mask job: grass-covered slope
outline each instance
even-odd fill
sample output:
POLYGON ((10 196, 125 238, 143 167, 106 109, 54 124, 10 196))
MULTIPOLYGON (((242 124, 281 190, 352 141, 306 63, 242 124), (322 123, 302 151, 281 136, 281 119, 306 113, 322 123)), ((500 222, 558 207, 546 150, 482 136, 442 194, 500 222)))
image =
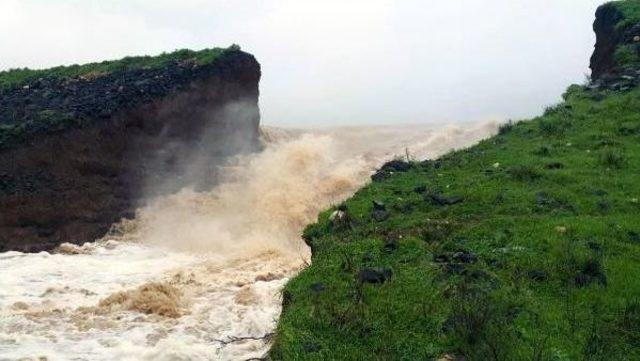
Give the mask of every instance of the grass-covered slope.
POLYGON ((23 85, 40 78, 75 78, 82 77, 91 78, 105 73, 120 72, 146 68, 157 68, 165 66, 171 62, 178 61, 194 61, 200 65, 208 64, 212 62, 227 50, 235 50, 240 48, 236 45, 226 48, 214 48, 195 51, 187 49, 183 49, 168 53, 163 53, 156 56, 131 56, 116 60, 110 60, 99 62, 79 65, 61 66, 45 69, 35 70, 27 68, 0 71, 0 88, 9 88, 23 85))
POLYGON ((450 153, 436 161, 416 163, 406 172, 396 172, 387 179, 367 185, 343 204, 347 216, 329 221, 333 208, 322 213, 317 224, 310 225, 303 234, 313 250, 312 264, 287 284, 283 292, 283 309, 271 354, 272 359, 359 360, 431 360, 446 356, 470 360, 640 360, 640 91, 593 93, 575 85, 568 90, 563 103, 547 110, 542 117, 501 127, 501 133, 470 148, 450 153), (383 203, 387 217, 372 213, 374 201, 383 203))

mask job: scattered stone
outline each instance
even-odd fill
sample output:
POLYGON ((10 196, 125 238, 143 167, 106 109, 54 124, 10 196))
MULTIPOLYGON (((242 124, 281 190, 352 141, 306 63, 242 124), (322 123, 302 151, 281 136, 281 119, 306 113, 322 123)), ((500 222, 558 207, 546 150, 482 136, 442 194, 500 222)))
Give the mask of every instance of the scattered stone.
POLYGON ((311 290, 316 293, 322 292, 325 288, 323 284, 320 282, 316 282, 318 283, 313 283, 310 287, 311 290))
POLYGON ((373 209, 376 210, 386 210, 386 207, 384 203, 380 201, 375 200, 371 203, 373 203, 373 209))
POLYGON ((384 244, 383 249, 386 253, 391 253, 397 249, 398 248, 398 244, 396 240, 392 238, 387 238, 389 239, 386 239, 384 244))
POLYGON ((599 189, 595 189, 590 192, 590 193, 595 196, 606 196, 608 193, 606 191, 599 189))
POLYGON ((388 269, 384 268, 366 268, 359 271, 357 278, 358 282, 362 284, 365 283, 377 284, 381 284, 388 280, 392 275, 392 271, 388 269))
POLYGON ((598 252, 602 250, 602 245, 598 243, 594 242, 588 242, 586 247, 594 251, 598 251, 598 252))
POLYGON ((315 343, 304 343, 303 346, 304 351, 310 353, 317 352, 321 350, 321 346, 315 343))
POLYGON ((597 205, 599 209, 599 210, 604 212, 609 211, 612 207, 611 202, 605 199, 602 199, 597 202, 597 205))
POLYGON ((560 169, 564 168, 564 165, 562 163, 558 162, 553 162, 545 165, 545 168, 548 169, 560 169))
POLYGON ((415 187, 413 191, 416 193, 421 194, 425 192, 426 192, 427 187, 425 185, 421 185, 416 187, 415 187))
POLYGON ((592 259, 586 262, 583 267, 581 271, 574 279, 575 285, 579 287, 584 287, 592 282, 596 281, 603 286, 607 286, 607 278, 601 264, 598 260, 592 259))
POLYGON ((472 253, 468 252, 456 252, 452 257, 453 260, 462 263, 474 263, 477 261, 477 257, 472 253))
POLYGON ((460 263, 445 263, 443 267, 445 273, 452 274, 460 274, 464 272, 465 270, 465 265, 460 263))
POLYGON ((373 219, 378 222, 381 222, 387 220, 389 217, 389 213, 383 210, 374 209, 371 214, 373 219))
POLYGON ((408 171, 411 167, 411 164, 405 161, 399 160, 391 160, 383 165, 381 168, 382 170, 396 172, 404 172, 408 171))
POLYGON ((531 280, 536 281, 545 281, 547 278, 548 277, 547 272, 546 272, 542 270, 532 270, 528 272, 528 276, 531 280))
POLYGON ((443 195, 439 193, 431 193, 425 198, 428 198, 431 202, 433 204, 442 206, 447 205, 453 205, 459 203, 463 201, 463 198, 458 196, 454 196, 448 197, 443 195))

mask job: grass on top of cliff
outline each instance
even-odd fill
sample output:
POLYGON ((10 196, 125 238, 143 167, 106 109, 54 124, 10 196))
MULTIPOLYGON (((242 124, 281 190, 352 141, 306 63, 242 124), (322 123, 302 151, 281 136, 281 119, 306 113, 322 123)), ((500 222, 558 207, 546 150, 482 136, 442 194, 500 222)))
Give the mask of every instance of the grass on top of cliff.
POLYGON ((501 127, 499 134, 468 149, 454 151, 432 162, 413 163, 409 170, 391 173, 388 178, 365 186, 343 204, 347 216, 329 219, 335 207, 320 214, 318 223, 308 226, 303 234, 313 251, 312 264, 289 282, 283 290, 283 309, 270 355, 273 359, 354 360, 434 360, 448 355, 454 360, 640 360, 640 167, 640 90, 624 93, 592 93, 573 85, 565 95, 566 102, 548 109, 542 117, 501 127))
POLYGON ((170 53, 165 53, 155 56, 139 56, 127 57, 117 60, 112 60, 80 65, 60 66, 47 69, 35 70, 26 68, 20 69, 12 69, 0 72, 0 88, 8 88, 22 85, 39 78, 67 78, 90 77, 106 73, 125 71, 146 68, 153 68, 162 67, 171 62, 178 61, 186 61, 190 60, 202 65, 207 64, 212 62, 227 50, 236 50, 240 48, 236 45, 233 45, 228 48, 214 48, 197 51, 186 49, 177 50, 170 53))
POLYGON ((640 22, 640 1, 636 0, 622 0, 620 1, 614 1, 613 3, 620 11, 623 15, 623 18, 617 26, 623 28, 640 22))

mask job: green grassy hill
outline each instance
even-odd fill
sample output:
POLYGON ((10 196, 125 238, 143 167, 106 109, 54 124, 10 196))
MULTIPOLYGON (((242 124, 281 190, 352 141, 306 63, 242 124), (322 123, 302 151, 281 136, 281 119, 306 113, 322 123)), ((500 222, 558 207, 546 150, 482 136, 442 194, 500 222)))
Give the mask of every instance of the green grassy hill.
POLYGON ((542 117, 503 126, 499 134, 468 149, 452 152, 437 160, 411 164, 409 170, 394 172, 386 179, 369 184, 340 206, 347 216, 329 219, 335 208, 321 213, 318 223, 308 226, 303 235, 313 250, 312 264, 288 283, 283 292, 283 309, 271 355, 272 359, 357 360, 431 360, 441 358, 479 360, 640 360, 640 89, 628 92, 594 91, 574 85, 566 93, 564 102, 548 109, 542 117))
POLYGON ((387 164, 373 177, 374 181, 343 203, 320 214, 318 222, 307 227, 303 234, 313 253, 312 264, 288 283, 283 291, 283 309, 270 355, 273 359, 362 360, 640 360, 640 89, 636 61, 619 62, 609 69, 597 63, 623 48, 636 57, 640 32, 640 2, 629 0, 606 4, 598 10, 595 30, 603 43, 596 46, 596 67, 607 76, 588 86, 571 86, 563 97, 564 101, 533 120, 504 124, 497 135, 467 149, 455 151, 433 161, 387 164))
POLYGON ((110 60, 99 62, 79 65, 61 66, 45 69, 36 70, 27 68, 0 71, 0 88, 8 88, 20 86, 41 78, 71 78, 86 77, 90 78, 100 74, 127 71, 146 68, 158 68, 163 67, 169 63, 175 61, 194 61, 200 65, 208 64, 212 62, 227 50, 231 50, 240 49, 236 44, 228 48, 214 48, 195 51, 187 49, 183 49, 168 53, 163 53, 156 56, 131 56, 116 60, 110 60))

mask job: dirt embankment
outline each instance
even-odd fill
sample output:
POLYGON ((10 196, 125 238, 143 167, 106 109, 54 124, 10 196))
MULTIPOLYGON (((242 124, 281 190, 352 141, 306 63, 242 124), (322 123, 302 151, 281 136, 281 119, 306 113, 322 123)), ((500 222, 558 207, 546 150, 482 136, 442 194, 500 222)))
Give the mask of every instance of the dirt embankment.
POLYGON ((0 92, 0 103, 19 119, 1 119, 0 123, 22 122, 26 127, 43 124, 50 126, 56 123, 38 116, 64 114, 65 125, 57 129, 36 130, 27 136, 13 142, 10 138, 0 150, 0 251, 14 250, 35 252, 50 249, 63 242, 82 243, 103 236, 115 221, 131 216, 143 197, 155 193, 167 193, 186 185, 207 186, 215 181, 215 164, 229 155, 257 149, 259 120, 258 95, 260 67, 254 57, 241 51, 228 51, 213 62, 203 65, 186 61, 174 62, 160 69, 143 69, 50 83, 47 79, 0 92))

